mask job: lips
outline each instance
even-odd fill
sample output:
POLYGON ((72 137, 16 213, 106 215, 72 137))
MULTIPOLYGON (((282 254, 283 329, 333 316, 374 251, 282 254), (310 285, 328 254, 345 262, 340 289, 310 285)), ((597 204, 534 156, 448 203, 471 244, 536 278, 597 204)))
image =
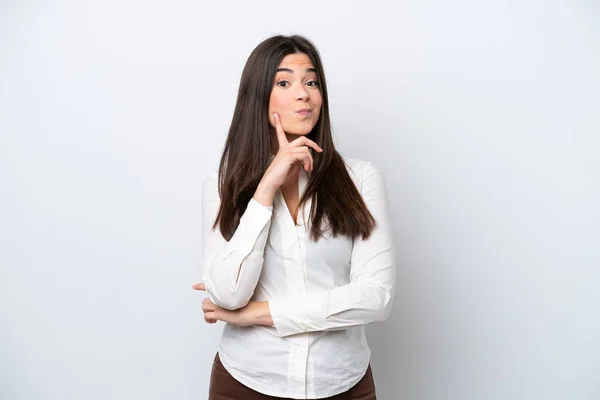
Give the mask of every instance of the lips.
POLYGON ((306 109, 302 109, 297 111, 298 114, 303 115, 307 115, 311 113, 312 111, 311 109, 307 108, 306 109))

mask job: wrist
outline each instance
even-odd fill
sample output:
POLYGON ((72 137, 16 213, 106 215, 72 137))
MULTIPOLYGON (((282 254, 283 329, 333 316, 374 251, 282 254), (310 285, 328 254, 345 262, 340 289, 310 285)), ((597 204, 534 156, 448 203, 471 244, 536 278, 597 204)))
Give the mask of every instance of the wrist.
POLYGON ((273 321, 271 315, 269 306, 268 301, 263 301, 261 302, 257 302, 255 317, 256 325, 268 326, 273 327, 273 321))
POLYGON ((264 206, 272 206, 274 197, 276 192, 278 188, 275 188, 270 185, 265 183, 261 181, 258 186, 253 196, 254 200, 255 200, 259 203, 264 206))

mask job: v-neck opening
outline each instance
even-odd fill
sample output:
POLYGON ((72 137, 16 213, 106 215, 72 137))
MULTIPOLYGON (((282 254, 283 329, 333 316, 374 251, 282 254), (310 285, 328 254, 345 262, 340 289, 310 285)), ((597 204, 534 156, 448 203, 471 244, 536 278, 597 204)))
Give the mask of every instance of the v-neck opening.
POLYGON ((304 225, 304 220, 300 206, 300 200, 305 190, 308 179, 308 173, 302 168, 299 173, 298 178, 298 204, 296 207, 296 211, 297 217, 295 222, 293 216, 288 206, 280 186, 280 188, 278 189, 280 201, 286 215, 288 216, 285 218, 295 226, 300 226, 304 225))

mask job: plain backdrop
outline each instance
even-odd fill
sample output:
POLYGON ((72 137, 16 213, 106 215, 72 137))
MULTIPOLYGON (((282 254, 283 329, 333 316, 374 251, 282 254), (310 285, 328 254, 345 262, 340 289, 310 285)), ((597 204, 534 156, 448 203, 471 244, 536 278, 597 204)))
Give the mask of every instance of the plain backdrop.
POLYGON ((335 142, 343 155, 375 162, 385 175, 394 222, 398 275, 397 297, 389 321, 368 327, 378 398, 385 400, 600 400, 600 3, 594 0, 416 1, 242 1, 232 2, 112 0, 31 1, 3 0, 0 4, 0 394, 2 400, 141 399, 206 399, 210 370, 223 325, 205 325, 201 310, 202 293, 190 289, 201 278, 201 183, 216 168, 234 107, 241 70, 252 49, 269 35, 299 33, 313 40, 321 52, 328 81, 335 142))

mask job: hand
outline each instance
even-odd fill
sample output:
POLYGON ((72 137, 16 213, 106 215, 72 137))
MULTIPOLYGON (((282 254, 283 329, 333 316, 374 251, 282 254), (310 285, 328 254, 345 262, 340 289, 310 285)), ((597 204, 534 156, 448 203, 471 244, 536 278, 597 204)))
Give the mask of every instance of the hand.
POLYGON ((313 141, 304 136, 301 136, 291 142, 288 141, 284 131, 278 114, 274 113, 274 121, 279 147, 278 152, 267 169, 263 177, 262 181, 268 182, 272 188, 279 188, 285 181, 288 174, 294 165, 299 162, 303 164, 305 171, 313 170, 313 158, 309 148, 311 148, 319 152, 324 150, 313 141))
MULTIPOLYGON (((267 301, 261 302, 251 301, 244 307, 234 311, 221 308, 213 303, 209 298, 205 298, 202 303, 202 307, 204 314, 205 321, 213 325, 218 320, 230 323, 239 326, 247 326, 258 325, 273 326, 273 322, 270 314, 270 310, 267 301)), ((192 286, 195 290, 206 291, 204 284, 199 283, 192 286)))

